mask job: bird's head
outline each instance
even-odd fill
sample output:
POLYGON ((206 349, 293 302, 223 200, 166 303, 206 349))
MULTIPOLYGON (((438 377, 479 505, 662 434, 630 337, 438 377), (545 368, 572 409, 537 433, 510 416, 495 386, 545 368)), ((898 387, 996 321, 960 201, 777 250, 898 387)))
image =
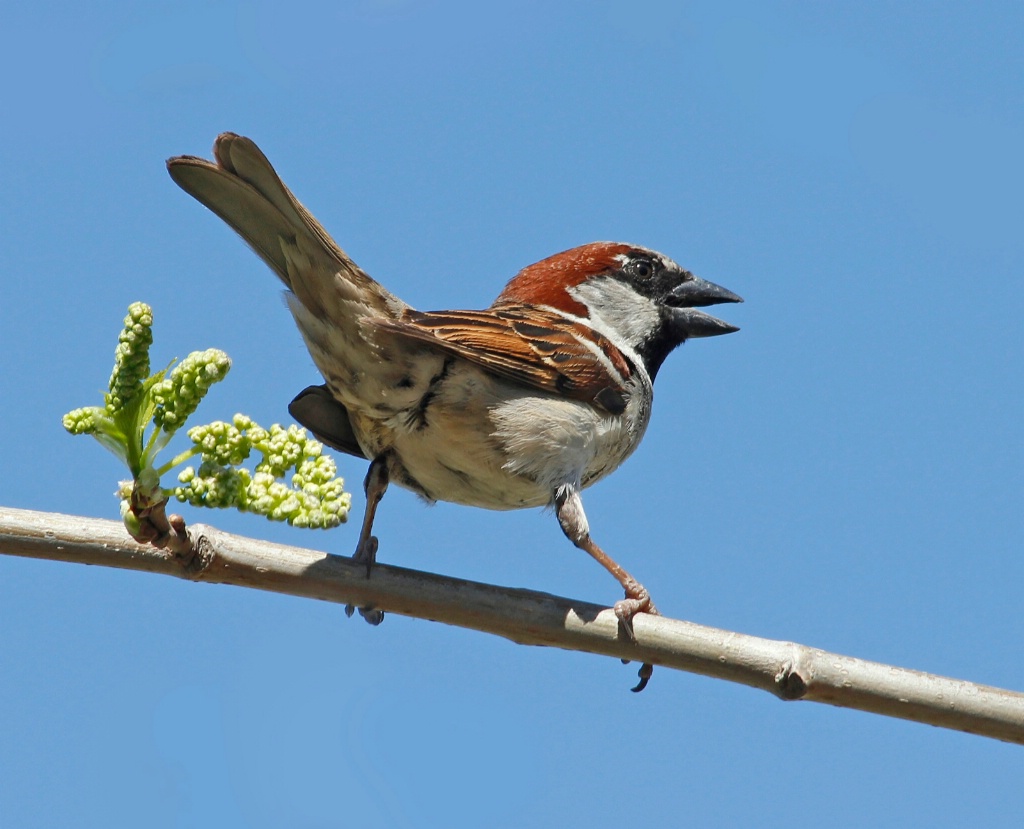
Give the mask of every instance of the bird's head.
POLYGON ((553 255, 524 269, 511 280, 494 303, 494 307, 512 303, 546 307, 581 319, 618 344, 634 351, 641 357, 652 379, 669 353, 687 339, 731 333, 739 328, 697 309, 716 304, 743 301, 741 297, 682 268, 667 256, 639 246, 622 243, 594 242, 553 255))

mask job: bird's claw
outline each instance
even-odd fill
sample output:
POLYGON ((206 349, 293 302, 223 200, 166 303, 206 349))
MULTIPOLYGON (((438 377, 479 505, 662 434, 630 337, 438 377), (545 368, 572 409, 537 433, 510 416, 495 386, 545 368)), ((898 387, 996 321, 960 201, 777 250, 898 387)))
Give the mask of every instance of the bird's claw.
POLYGON ((645 689, 653 673, 653 665, 650 663, 643 663, 638 672, 639 683, 630 690, 637 694, 645 689))

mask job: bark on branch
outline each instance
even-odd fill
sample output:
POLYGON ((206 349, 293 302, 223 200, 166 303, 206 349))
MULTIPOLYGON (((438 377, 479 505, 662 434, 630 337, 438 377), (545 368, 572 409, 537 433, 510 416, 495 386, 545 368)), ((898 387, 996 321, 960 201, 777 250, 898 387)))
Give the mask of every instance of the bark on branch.
POLYGON ((527 590, 505 588, 378 564, 368 580, 365 567, 346 558, 232 535, 198 523, 189 528, 192 550, 171 552, 133 542, 120 522, 0 507, 0 553, 161 573, 195 581, 230 584, 344 604, 354 604, 496 634, 522 644, 554 646, 654 664, 715 677, 770 691, 781 699, 823 702, 1024 744, 1024 694, 826 652, 811 647, 720 630, 669 618, 639 614, 634 620, 635 643, 623 638, 612 610, 598 605, 527 590))

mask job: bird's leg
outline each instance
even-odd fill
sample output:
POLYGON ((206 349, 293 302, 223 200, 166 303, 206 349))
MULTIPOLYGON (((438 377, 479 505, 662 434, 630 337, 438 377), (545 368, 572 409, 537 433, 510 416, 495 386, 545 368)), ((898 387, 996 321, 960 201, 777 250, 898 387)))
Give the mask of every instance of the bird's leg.
POLYGON ((659 615, 645 588, 596 544, 591 537, 589 527, 578 491, 573 487, 564 484, 555 491, 555 503, 558 520, 564 533, 574 545, 588 553, 616 578, 625 590, 626 598, 614 604, 614 612, 624 626, 630 638, 633 639, 632 618, 638 611, 659 615))
MULTIPOLYGON (((640 611, 660 616, 645 588, 596 544, 590 535, 589 526, 578 490, 572 485, 563 485, 556 488, 554 496, 556 512, 562 530, 569 540, 578 548, 588 553, 617 579, 625 591, 625 598, 615 603, 613 609, 629 639, 635 641, 632 619, 640 611)), ((653 665, 644 662, 639 671, 640 682, 632 691, 641 691, 647 684, 653 671, 653 665)))
MULTIPOLYGON (((368 579, 376 557, 379 540, 371 534, 377 508, 388 486, 389 477, 385 455, 379 455, 371 463, 364 481, 364 488, 366 503, 361 531, 353 559, 358 562, 365 563, 368 579)), ((349 603, 344 610, 349 617, 356 609, 367 622, 373 625, 379 625, 385 615, 382 610, 366 607, 357 607, 349 603)))
POLYGON ((389 477, 385 456, 381 455, 372 460, 364 481, 364 491, 366 498, 366 503, 361 531, 355 552, 353 557, 355 561, 365 563, 368 577, 377 557, 378 539, 371 534, 377 508, 388 487, 389 477))

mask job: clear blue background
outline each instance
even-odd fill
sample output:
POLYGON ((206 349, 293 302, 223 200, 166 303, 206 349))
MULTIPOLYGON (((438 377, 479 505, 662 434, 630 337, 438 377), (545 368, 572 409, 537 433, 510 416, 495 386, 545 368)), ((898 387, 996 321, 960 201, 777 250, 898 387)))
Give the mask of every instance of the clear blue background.
MULTIPOLYGON (((649 586, 664 613, 713 625, 1009 688, 1024 689, 1021 431, 1024 226, 1024 7, 1017 3, 666 3, 188 2, 7 4, 0 36, 0 194, 3 505, 116 518, 117 463, 94 442, 63 433, 61 413, 100 400, 125 306, 141 298, 156 308, 156 364, 213 345, 231 353, 236 367, 199 411, 211 420, 244 410, 262 422, 284 421, 290 397, 317 378, 270 273, 223 224, 171 184, 163 160, 178 153, 205 154, 220 130, 253 136, 297 193, 360 264, 417 308, 484 307, 518 268, 565 247, 607 237, 652 246, 748 300, 723 312, 742 332, 684 346, 659 375, 653 424, 635 458, 584 497, 596 538, 649 586)), ((790 826, 811 816, 824 826, 1020 826, 1024 816, 1022 748, 862 713, 780 701, 754 690, 661 669, 645 694, 629 694, 635 667, 588 655, 516 646, 501 639, 393 615, 374 630, 335 606, 134 573, 0 557, 0 826, 14 827, 790 826)), ((378 516, 383 558, 390 563, 609 603, 619 596, 611 578, 565 541, 551 515, 423 506, 408 494, 390 491, 378 516)), ((236 532, 348 554, 358 527, 311 535, 244 515, 187 513, 236 532)), ((344 458, 341 469, 357 493, 364 466, 344 458)))

